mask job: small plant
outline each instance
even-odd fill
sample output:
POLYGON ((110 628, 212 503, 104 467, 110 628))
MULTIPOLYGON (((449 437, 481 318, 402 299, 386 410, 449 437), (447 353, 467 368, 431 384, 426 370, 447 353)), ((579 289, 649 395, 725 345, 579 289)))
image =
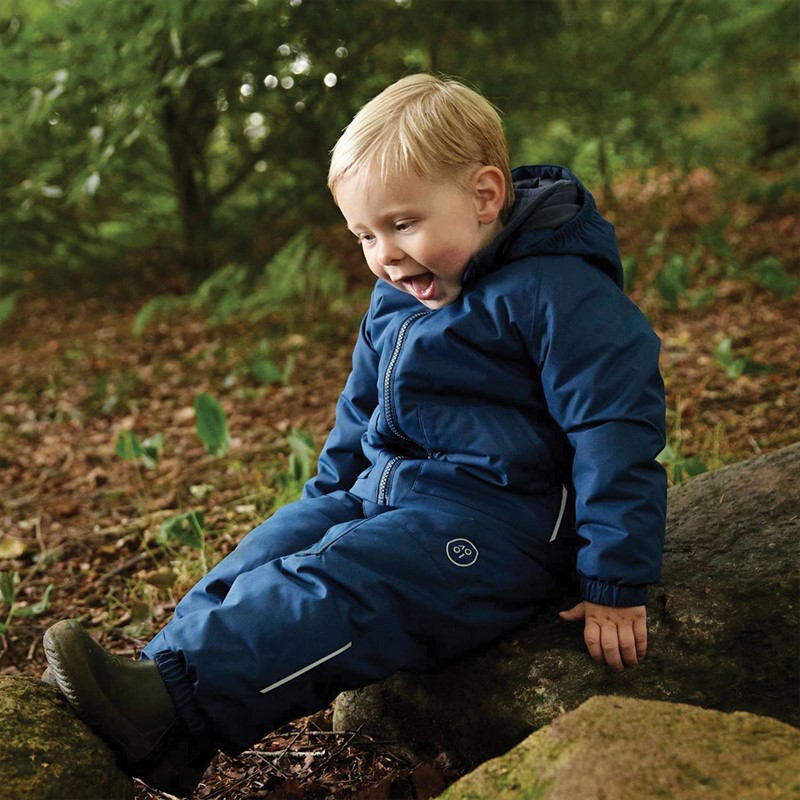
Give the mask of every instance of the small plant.
POLYGON ((767 256, 750 265, 748 269, 757 283, 769 291, 779 294, 782 298, 787 299, 793 296, 800 288, 800 279, 786 272, 779 260, 772 256, 767 256))
POLYGON ((0 326, 12 315, 17 299, 21 292, 18 290, 0 297, 0 326))
POLYGON ((708 471, 708 467, 703 460, 695 456, 682 456, 679 443, 675 442, 667 445, 657 458, 667 471, 669 483, 676 486, 688 479, 708 471))
POLYGON ((312 437, 309 433, 301 429, 291 429, 286 437, 290 450, 287 470, 277 474, 275 479, 278 490, 274 504, 275 509, 298 498, 304 485, 309 479, 315 466, 315 449, 312 437))
POLYGON ((288 356, 282 369, 271 356, 269 343, 265 340, 261 340, 256 350, 249 354, 244 361, 244 370, 261 384, 266 386, 278 382, 285 384, 289 382, 294 366, 294 355, 288 356))
POLYGON ((712 288, 697 289, 690 291, 691 275, 700 257, 701 249, 699 246, 694 248, 688 258, 679 253, 672 254, 656 275, 656 285, 663 303, 671 311, 679 310, 682 299, 690 309, 697 309, 714 300, 717 294, 716 289, 712 288))
POLYGON ((115 453, 122 458, 129 461, 137 461, 147 468, 154 468, 158 462, 164 446, 164 434, 158 433, 141 442, 134 431, 127 429, 120 432, 115 443, 115 453))
POLYGON ((747 356, 734 354, 731 338, 725 337, 716 345, 714 352, 714 357, 717 363, 725 369, 728 377, 735 380, 744 374, 757 375, 769 373, 772 369, 767 365, 750 360, 747 356))
POLYGON ((624 283, 624 288, 625 292, 630 292, 634 284, 637 271, 637 266, 635 256, 629 255, 622 259, 622 263, 624 283))
POLYGON ((163 524, 156 540, 159 545, 168 549, 178 546, 185 546, 198 551, 203 574, 208 571, 206 556, 206 532, 203 513, 198 511, 192 511, 176 515, 166 520, 163 524))
POLYGON ((220 403, 210 394, 204 393, 197 396, 194 402, 194 408, 196 416, 196 428, 197 434, 210 454, 217 456, 224 455, 228 451, 230 444, 230 435, 226 416, 220 403))
POLYGON ((678 485, 690 478, 708 471, 709 466, 706 460, 697 456, 688 456, 684 454, 682 442, 682 413, 683 405, 678 398, 676 410, 667 409, 667 418, 672 420, 672 425, 668 435, 667 445, 657 457, 657 461, 663 465, 666 471, 670 485, 678 485))
POLYGON ((41 600, 30 606, 19 606, 17 599, 17 592, 20 581, 19 572, 0 572, 0 601, 6 609, 5 621, 0 622, 0 635, 5 635, 10 629, 12 618, 26 618, 41 615, 48 609, 52 592, 55 584, 48 585, 41 600))
POLYGON ((233 318, 255 322, 275 313, 295 313, 299 310, 306 320, 315 319, 322 303, 342 296, 346 290, 346 281, 340 268, 329 260, 320 248, 316 246, 308 230, 302 230, 293 237, 257 272, 238 264, 229 264, 216 271, 191 294, 180 297, 162 296, 151 299, 138 313, 133 324, 134 334, 141 334, 154 319, 178 317, 188 310, 196 310, 204 313, 209 326, 221 325, 233 318))

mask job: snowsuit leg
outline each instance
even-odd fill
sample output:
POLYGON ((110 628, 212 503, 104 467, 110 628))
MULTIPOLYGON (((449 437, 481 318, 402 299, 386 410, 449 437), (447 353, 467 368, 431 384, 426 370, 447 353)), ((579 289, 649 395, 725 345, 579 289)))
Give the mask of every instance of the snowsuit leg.
POLYGON ((563 547, 548 540, 550 530, 539 533, 515 529, 476 511, 445 500, 400 510, 377 506, 346 495, 304 499, 260 526, 193 591, 173 621, 147 646, 145 657, 155 657, 174 698, 174 663, 180 663, 193 688, 192 704, 208 722, 217 745, 230 753, 244 749, 281 724, 324 707, 339 693, 383 678, 399 669, 429 669, 519 625, 541 602, 558 592, 563 547), (277 552, 305 537, 306 544, 288 555, 277 552), (327 530, 308 531, 309 524, 323 525, 327 519, 327 530), (349 508, 351 519, 335 521, 349 508), (259 542, 266 544, 259 564, 259 542))

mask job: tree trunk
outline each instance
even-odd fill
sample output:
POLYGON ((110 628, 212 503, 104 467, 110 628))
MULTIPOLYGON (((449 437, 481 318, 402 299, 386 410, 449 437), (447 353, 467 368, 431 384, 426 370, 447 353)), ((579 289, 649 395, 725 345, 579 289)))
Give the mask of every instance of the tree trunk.
POLYGON ((190 114, 179 99, 170 96, 164 102, 161 117, 166 143, 172 166, 174 187, 178 203, 183 233, 182 265, 189 276, 205 277, 212 271, 211 236, 213 217, 213 202, 208 183, 205 148, 207 137, 198 135, 192 130, 190 114))

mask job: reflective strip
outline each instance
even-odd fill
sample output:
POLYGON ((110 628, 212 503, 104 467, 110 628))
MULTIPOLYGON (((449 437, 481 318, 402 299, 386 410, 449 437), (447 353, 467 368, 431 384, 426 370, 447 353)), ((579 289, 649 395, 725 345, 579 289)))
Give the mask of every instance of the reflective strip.
POLYGON ((562 495, 560 509, 555 525, 550 538, 548 542, 553 542, 557 537, 565 509, 568 495, 568 492, 566 487, 562 485, 562 495))
POLYGON ((332 653, 308 665, 261 690, 260 693, 267 693, 280 686, 313 669, 323 663, 333 658, 347 650, 352 646, 352 640, 345 645, 332 653))

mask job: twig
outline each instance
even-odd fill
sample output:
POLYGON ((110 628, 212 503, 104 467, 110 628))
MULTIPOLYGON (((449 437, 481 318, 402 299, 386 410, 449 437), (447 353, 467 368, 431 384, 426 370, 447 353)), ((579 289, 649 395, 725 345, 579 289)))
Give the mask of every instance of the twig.
POLYGON ((127 570, 152 555, 150 553, 145 551, 136 554, 104 574, 102 576, 99 581, 101 584, 106 582, 117 575, 127 570))
POLYGON ((355 738, 355 737, 359 735, 361 731, 362 723, 357 730, 353 732, 341 746, 331 752, 326 759, 325 759, 317 765, 310 771, 309 775, 314 775, 325 766, 337 755, 347 748, 355 738))

